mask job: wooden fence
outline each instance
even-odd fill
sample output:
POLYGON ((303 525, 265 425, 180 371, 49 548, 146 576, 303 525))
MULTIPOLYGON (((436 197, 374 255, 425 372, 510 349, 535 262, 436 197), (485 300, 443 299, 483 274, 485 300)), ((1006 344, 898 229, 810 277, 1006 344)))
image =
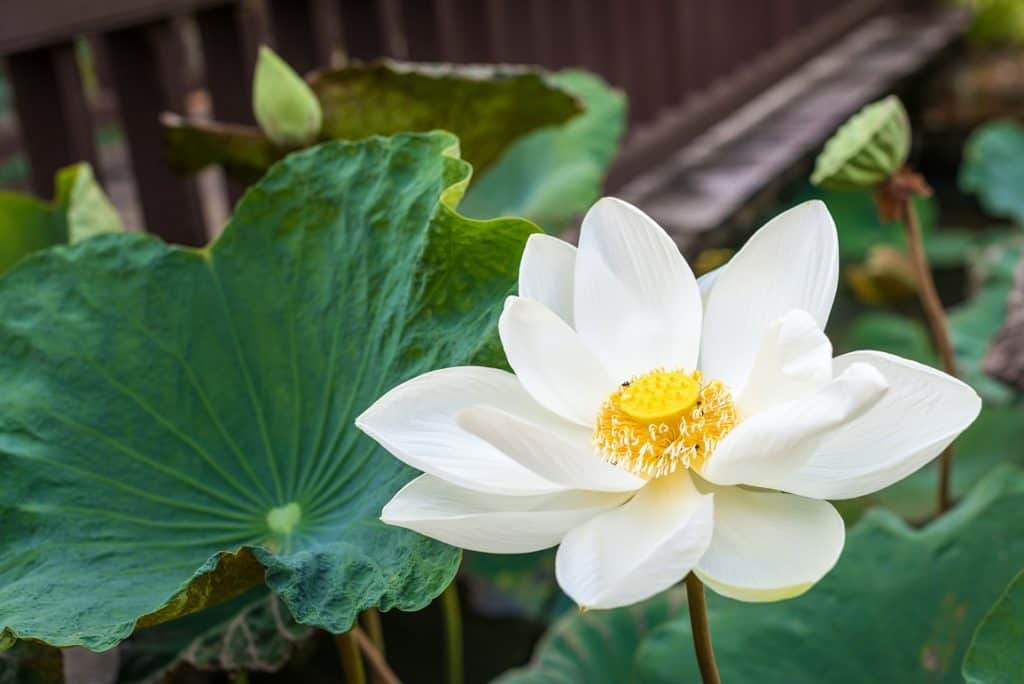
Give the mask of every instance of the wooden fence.
POLYGON ((609 182, 613 187, 661 160, 679 146, 870 16, 923 2, 884 0, 0 0, 0 56, 4 56, 13 91, 21 148, 29 160, 31 187, 42 196, 50 196, 55 169, 81 159, 97 164, 95 113, 84 93, 73 40, 85 35, 98 56, 102 78, 115 94, 116 115, 125 134, 136 189, 147 228, 172 241, 196 245, 206 241, 201 194, 194 179, 177 178, 164 166, 157 118, 161 111, 184 111, 191 86, 181 23, 184 16, 199 29, 199 81, 209 90, 214 116, 227 121, 251 121, 249 84, 258 44, 268 42, 301 72, 341 55, 363 60, 381 56, 424 61, 534 63, 553 68, 582 65, 626 90, 630 99, 630 130, 609 182))

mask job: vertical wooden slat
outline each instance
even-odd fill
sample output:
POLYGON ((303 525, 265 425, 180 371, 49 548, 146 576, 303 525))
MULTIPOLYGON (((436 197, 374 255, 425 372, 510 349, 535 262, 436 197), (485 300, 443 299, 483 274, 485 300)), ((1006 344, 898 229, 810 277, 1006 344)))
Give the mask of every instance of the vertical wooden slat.
POLYGON ((600 44, 597 33, 597 26, 598 22, 596 14, 598 5, 587 0, 566 0, 566 4, 569 5, 576 38, 575 43, 577 52, 574 63, 604 74, 600 66, 602 57, 606 52, 605 46, 600 44))
POLYGON ((349 58, 367 61, 386 55, 384 36, 381 20, 376 0, 338 0, 338 6, 342 28, 343 49, 349 58))
MULTIPOLYGON (((383 33, 385 52, 387 56, 397 59, 409 59, 409 47, 404 24, 400 0, 379 0, 379 15, 381 27, 383 33)), ((423 3, 427 0, 419 0, 423 3)))
POLYGON ((480 0, 435 0, 437 15, 441 55, 446 61, 461 63, 478 63, 488 61, 491 55, 486 8, 480 0))
POLYGON ((439 61, 447 58, 443 53, 440 36, 440 20, 436 0, 405 0, 401 4, 401 18, 408 51, 408 58, 415 61, 439 61))
MULTIPOLYGON (((252 74, 246 60, 246 50, 242 36, 242 26, 236 5, 228 4, 197 12, 195 18, 199 29, 203 56, 205 83, 211 96, 213 117, 219 121, 235 123, 255 123, 251 105, 252 93, 252 74)), ((236 179, 227 176, 226 181, 229 200, 232 206, 244 192, 245 185, 236 179)))
POLYGON ((486 0, 489 31, 494 48, 494 59, 501 62, 525 64, 535 63, 539 58, 538 52, 534 49, 532 12, 529 4, 507 0, 486 0))
POLYGON ((303 74, 312 70, 318 65, 318 58, 311 0, 267 0, 267 11, 270 22, 274 48, 298 73, 303 74))
POLYGON ((15 109, 21 133, 22 144, 30 165, 30 180, 33 191, 45 198, 51 197, 54 191, 53 180, 54 174, 59 168, 78 161, 89 161, 99 172, 91 116, 76 65, 73 43, 67 42, 51 47, 13 54, 8 57, 8 72, 13 91, 15 109))
POLYGON ((204 244, 207 238, 196 181, 178 177, 170 171, 164 161, 158 117, 162 111, 185 111, 185 93, 181 66, 184 62, 180 37, 171 21, 162 21, 111 32, 105 36, 115 85, 138 193, 147 229, 172 242, 194 245, 204 244))

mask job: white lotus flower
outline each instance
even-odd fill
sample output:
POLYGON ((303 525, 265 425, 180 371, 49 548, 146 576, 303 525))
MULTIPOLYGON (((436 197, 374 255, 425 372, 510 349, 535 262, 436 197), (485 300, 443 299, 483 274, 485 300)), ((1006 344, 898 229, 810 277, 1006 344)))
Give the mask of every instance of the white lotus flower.
POLYGON ((835 358, 823 332, 839 280, 837 237, 832 219, 822 202, 807 202, 769 221, 725 266, 697 281, 672 240, 653 220, 626 202, 608 198, 599 201, 584 218, 579 248, 542 234, 530 238, 522 258, 518 297, 509 297, 498 324, 503 347, 514 374, 489 368, 457 367, 426 373, 391 390, 360 416, 356 424, 401 460, 425 473, 400 490, 383 510, 382 520, 467 549, 498 553, 528 552, 559 544, 555 571, 560 585, 581 607, 608 608, 640 601, 675 584, 691 571, 720 594, 748 601, 776 601, 803 593, 835 565, 844 543, 844 523, 828 500, 871 494, 916 471, 940 453, 980 412, 980 399, 969 386, 937 370, 886 353, 858 350, 835 358))

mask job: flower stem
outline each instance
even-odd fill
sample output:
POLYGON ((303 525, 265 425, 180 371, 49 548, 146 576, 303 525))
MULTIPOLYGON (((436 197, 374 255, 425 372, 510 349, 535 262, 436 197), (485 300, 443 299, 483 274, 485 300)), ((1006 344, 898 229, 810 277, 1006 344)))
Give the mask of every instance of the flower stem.
MULTIPOLYGON (((958 376, 958 370, 945 312, 937 292, 924 249, 922 236, 917 214, 911 197, 905 197, 902 208, 903 220, 911 259, 918 287, 920 301, 936 348, 944 370, 951 375, 958 376)), ((951 469, 953 454, 952 444, 942 452, 939 461, 938 510, 940 515, 951 507, 951 469)))
POLYGON ((447 684, 463 684, 463 651, 461 611, 456 583, 454 579, 449 586, 445 589, 441 597, 444 622, 447 656, 447 684))
POLYGON ((358 644, 370 667, 373 672, 374 680, 380 684, 401 684, 400 680, 388 664, 383 654, 375 645, 370 637, 359 628, 354 628, 352 631, 358 644))
POLYGON ((355 634, 359 628, 355 627, 346 633, 340 634, 335 637, 338 652, 346 684, 366 684, 365 672, 359 646, 355 634))
POLYGON ((686 578, 687 599, 695 651, 703 683, 708 684, 722 684, 714 657, 710 628, 708 624, 704 585, 692 571, 686 578))
POLYGON ((374 608, 369 608, 362 612, 360 616, 364 627, 370 640, 377 651, 384 655, 386 651, 382 625, 379 612, 374 608))

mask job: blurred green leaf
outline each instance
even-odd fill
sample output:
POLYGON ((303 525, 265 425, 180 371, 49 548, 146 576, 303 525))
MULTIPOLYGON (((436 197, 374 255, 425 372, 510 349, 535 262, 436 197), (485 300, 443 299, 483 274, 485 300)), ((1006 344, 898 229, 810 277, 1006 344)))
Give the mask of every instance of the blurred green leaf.
POLYGON ((267 46, 261 46, 253 80, 253 111, 260 128, 273 143, 283 148, 294 148, 307 145, 315 140, 320 133, 323 117, 319 101, 309 86, 289 65, 267 46))
POLYGON ((593 74, 572 70, 549 75, 549 81, 578 96, 584 102, 584 112, 560 126, 537 130, 512 144, 493 167, 478 178, 467 193, 462 208, 468 215, 480 218, 511 215, 529 218, 550 232, 559 233, 573 219, 584 212, 600 195, 607 169, 615 155, 625 127, 626 104, 624 95, 593 74))
MULTIPOLYGON (((614 610, 598 610, 568 615, 556 622, 538 644, 531 662, 527 667, 509 672, 495 680, 495 684, 565 684, 584 681, 588 684, 618 684, 637 681, 636 651, 652 629, 673 619, 687 616, 685 590, 678 586, 645 602, 614 610)), ((673 679, 673 683, 701 681, 697 679, 673 679)), ((690 643, 680 643, 679 649, 693 649, 690 643)))
POLYGON ((899 98, 891 95, 865 106, 843 123, 828 141, 817 158, 811 181, 814 185, 832 189, 871 189, 886 181, 905 164, 910 148, 911 136, 909 117, 899 98))
MULTIPOLYGON (((960 664, 975 625, 1024 562, 1024 472, 1007 468, 991 474, 958 507, 923 530, 913 529, 889 511, 872 511, 848 533, 846 547, 835 569, 804 596, 778 603, 754 604, 735 601, 709 593, 709 619, 722 681, 767 684, 860 684, 864 682, 936 683, 960 681, 960 664)), ((557 623, 539 645, 530 666, 497 680, 502 684, 559 684, 578 681, 681 684, 701 681, 693 653, 689 621, 678 587, 635 607, 570 616, 557 623)))
POLYGON ((963 663, 963 675, 967 684, 1018 684, 1024 674, 1024 570, 1015 577, 977 628, 963 663))
POLYGON ((1024 126, 1012 121, 997 121, 982 125, 972 133, 965 145, 959 176, 959 184, 962 191, 969 194, 976 194, 983 208, 993 216, 1012 219, 1020 224, 1024 223, 1024 126))
POLYGON ((161 118, 164 151, 167 162, 178 173, 189 174, 197 172, 214 163, 222 166, 228 175, 246 183, 255 183, 274 162, 284 156, 285 151, 278 148, 256 128, 194 119, 187 119, 174 114, 164 113, 161 118))
POLYGON ((0 191, 0 274, 29 254, 55 245, 78 241, 101 233, 123 231, 120 218, 98 184, 89 165, 82 163, 61 169, 56 176, 56 199, 52 202, 45 202, 29 195, 0 191))

